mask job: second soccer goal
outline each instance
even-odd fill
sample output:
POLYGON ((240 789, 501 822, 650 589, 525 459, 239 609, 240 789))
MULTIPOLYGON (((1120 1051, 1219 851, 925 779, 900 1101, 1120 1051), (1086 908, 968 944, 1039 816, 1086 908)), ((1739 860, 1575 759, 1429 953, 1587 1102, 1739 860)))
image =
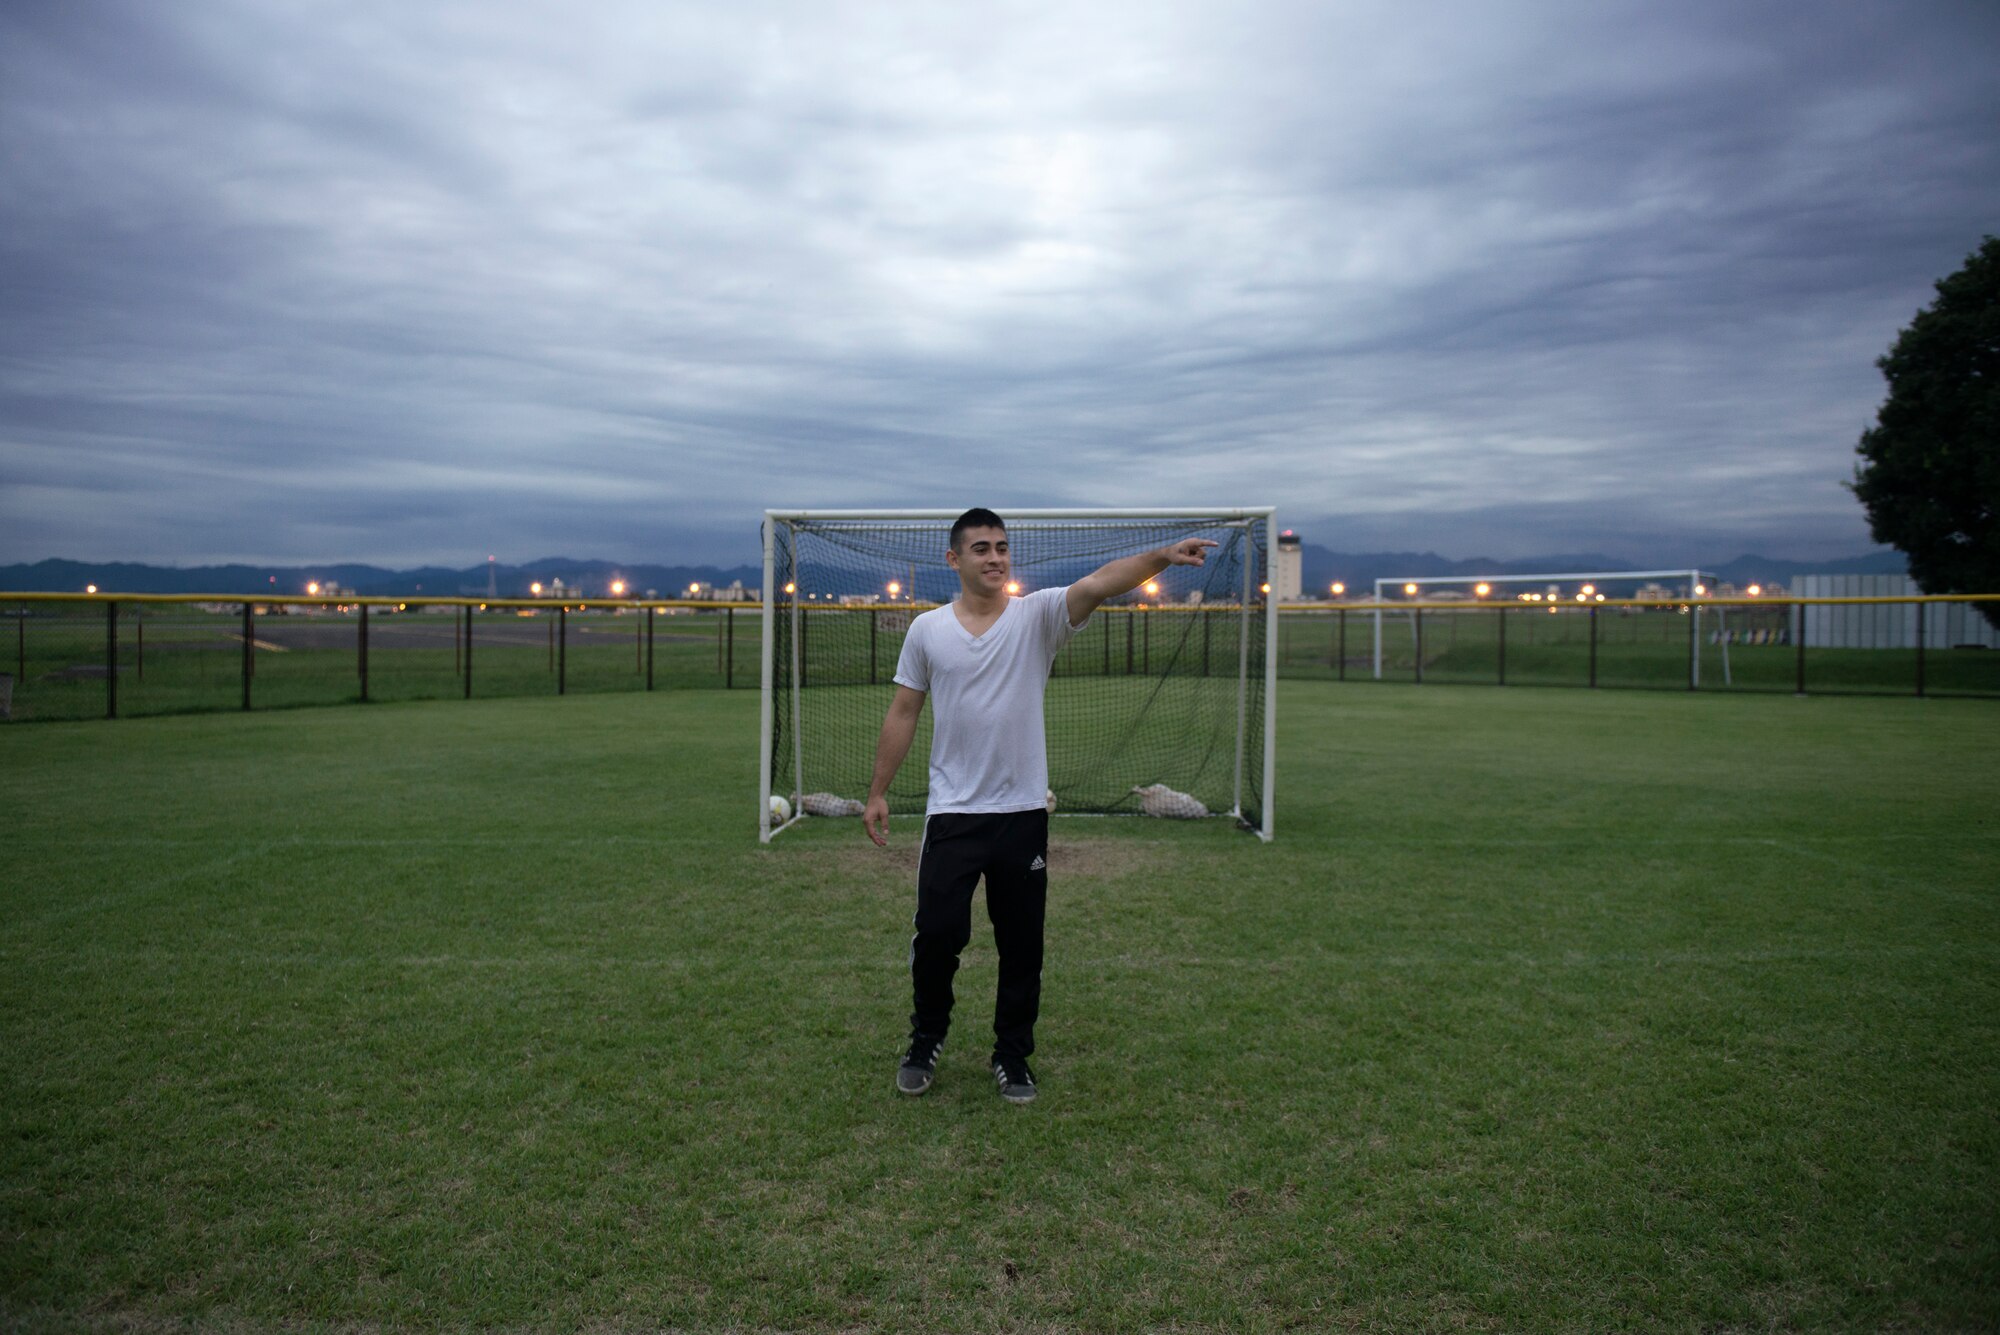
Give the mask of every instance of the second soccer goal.
MULTIPOLYGON (((1052 799, 1058 815, 1159 813, 1161 787, 1271 838, 1277 622, 1269 588, 1273 535, 1271 508, 1207 510, 1005 511, 1016 593, 1067 585, 1108 561, 1191 536, 1216 541, 1204 567, 1170 567, 1153 581, 1100 607, 1056 658, 1044 702, 1052 799)), ((772 511, 764 525, 760 837, 767 840, 786 823, 773 812, 788 810, 792 821, 867 795, 875 749, 904 636, 913 617, 956 597, 959 578, 943 561, 956 511, 772 511)), ((922 814, 928 789, 929 708, 889 796, 892 813, 922 814)))

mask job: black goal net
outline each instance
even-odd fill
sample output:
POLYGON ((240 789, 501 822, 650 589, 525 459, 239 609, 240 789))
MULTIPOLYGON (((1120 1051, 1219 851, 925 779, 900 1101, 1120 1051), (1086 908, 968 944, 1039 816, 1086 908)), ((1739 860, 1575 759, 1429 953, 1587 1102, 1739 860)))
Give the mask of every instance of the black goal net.
MULTIPOLYGON (((1216 541, 1202 568, 1171 566, 1152 583, 1101 606, 1055 659, 1044 703, 1050 778, 1058 813, 1137 813, 1145 796, 1133 790, 1158 784, 1196 799, 1212 813, 1260 827, 1265 800, 1269 514, 1257 512, 1140 519, 1119 517, 1007 518, 1016 593, 1066 585, 1111 560, 1194 536, 1216 541)), ((904 636, 913 617, 956 597, 959 577, 944 561, 951 518, 772 517, 767 520, 773 575, 763 595, 769 621, 767 695, 768 796, 822 795, 859 802, 867 796, 875 750, 904 636)), ((926 800, 931 722, 927 705, 916 739, 888 794, 893 814, 921 814, 926 800)))

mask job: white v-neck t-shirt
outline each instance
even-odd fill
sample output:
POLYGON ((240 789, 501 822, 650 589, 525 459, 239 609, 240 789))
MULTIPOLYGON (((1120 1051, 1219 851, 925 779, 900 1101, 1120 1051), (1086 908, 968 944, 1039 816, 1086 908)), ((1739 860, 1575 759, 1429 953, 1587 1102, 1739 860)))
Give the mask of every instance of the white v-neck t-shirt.
POLYGON ((929 767, 928 813, 1004 813, 1044 807, 1048 790, 1043 694, 1056 655, 1079 628, 1069 625, 1065 588, 1054 588, 1011 599, 984 635, 972 636, 949 604, 918 615, 909 626, 894 677, 896 683, 928 694, 934 715, 929 767))

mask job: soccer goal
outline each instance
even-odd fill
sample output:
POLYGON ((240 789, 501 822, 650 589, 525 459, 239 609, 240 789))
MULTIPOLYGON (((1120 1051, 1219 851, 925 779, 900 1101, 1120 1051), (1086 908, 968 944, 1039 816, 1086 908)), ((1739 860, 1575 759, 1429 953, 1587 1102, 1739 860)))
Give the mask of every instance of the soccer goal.
MULTIPOLYGON (((1466 590, 1475 594, 1474 605, 1480 605, 1496 585, 1539 586, 1511 598, 1531 600, 1554 607, 1606 602, 1605 587, 1622 584, 1639 584, 1636 596, 1646 598, 1699 600, 1714 583, 1713 577, 1695 568, 1672 570, 1636 570, 1509 575, 1384 577, 1374 580, 1373 639, 1373 676, 1379 680, 1384 676, 1385 636, 1385 609, 1396 595, 1414 602, 1438 598, 1440 589, 1449 590, 1441 596, 1447 599, 1464 599, 1466 590), (1659 580, 1685 581, 1676 588, 1658 585, 1659 580)), ((1699 652, 1691 648, 1690 680, 1699 683, 1699 652)), ((1700 603, 1695 601, 1694 611, 1699 629, 1700 603)), ((1502 598, 1497 605, 1507 605, 1512 599, 1502 598)))
MULTIPOLYGON (((1102 605, 1057 657, 1044 699, 1050 779, 1058 815, 1138 813, 1141 786, 1164 784, 1269 840, 1272 830, 1277 623, 1269 589, 1275 539, 1271 508, 1192 510, 1051 510, 1006 512, 1017 594, 1067 585, 1110 560, 1193 536, 1216 541, 1203 567, 1170 567, 1142 589, 1102 605)), ((956 511, 766 511, 764 553, 759 834, 764 841, 804 815, 801 806, 865 800, 902 641, 914 616, 956 598, 960 580, 943 560, 956 511), (790 804, 790 820, 773 818, 774 795, 790 804)), ((888 797, 894 814, 921 814, 927 795, 931 724, 929 707, 888 797)))

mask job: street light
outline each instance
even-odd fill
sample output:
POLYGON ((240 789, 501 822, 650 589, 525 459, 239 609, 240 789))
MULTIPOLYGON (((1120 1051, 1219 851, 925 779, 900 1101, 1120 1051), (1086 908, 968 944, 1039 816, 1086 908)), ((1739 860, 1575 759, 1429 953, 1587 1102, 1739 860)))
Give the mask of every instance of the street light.
POLYGON ((1413 597, 1417 595, 1419 587, 1416 583, 1406 583, 1403 587, 1404 594, 1408 597, 1413 597))
POLYGON ((1148 598, 1156 598, 1159 593, 1159 586, 1156 580, 1147 580, 1143 586, 1143 591, 1148 598))
POLYGON ((1344 595, 1346 588, 1345 583, 1336 581, 1331 584, 1330 589, 1333 596, 1338 597, 1344 595))
POLYGON ((1021 590, 1021 584, 1017 581, 1009 581, 1005 586, 1005 592, 1011 596, 1018 596, 1021 590))
POLYGON ((623 580, 614 580, 610 586, 610 592, 615 597, 621 597, 625 594, 626 585, 623 580))
POLYGON ((536 597, 540 597, 543 591, 543 586, 539 581, 531 583, 530 589, 531 594, 536 597))
POLYGON ((887 585, 887 593, 892 600, 900 596, 901 592, 901 585, 899 581, 892 580, 887 585))
POLYGON ((1488 583, 1482 582, 1475 585, 1475 596, 1482 598, 1488 596, 1491 591, 1491 587, 1488 583))

